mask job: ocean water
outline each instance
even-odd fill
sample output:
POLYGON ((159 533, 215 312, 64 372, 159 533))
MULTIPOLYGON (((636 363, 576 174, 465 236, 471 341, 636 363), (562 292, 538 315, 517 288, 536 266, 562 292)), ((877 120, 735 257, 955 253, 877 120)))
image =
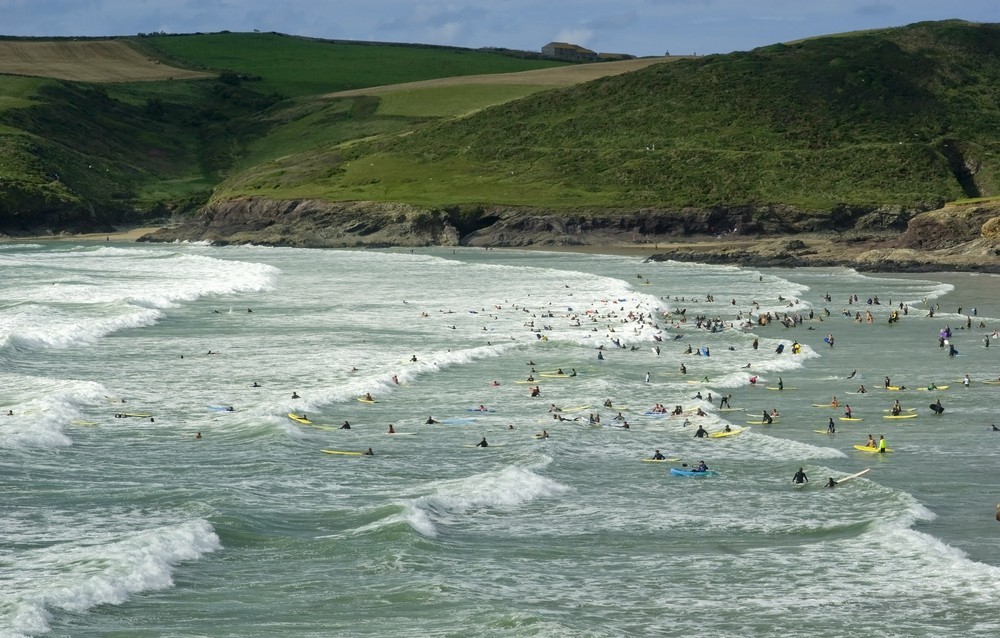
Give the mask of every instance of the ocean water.
POLYGON ((996 504, 1000 386, 983 382, 1000 378, 1000 303, 996 277, 971 275, 871 276, 844 269, 757 270, 572 253, 434 249, 365 251, 163 245, 45 243, 0 245, 0 488, 0 636, 630 636, 634 635, 819 636, 996 636, 1000 630, 996 504), (803 316, 798 326, 742 324, 761 313, 803 316), (703 460, 719 475, 685 479, 668 471, 703 460), (880 456, 852 448, 882 434, 894 452, 880 456), (714 433, 728 424, 746 429, 728 438, 695 438, 698 425, 714 433), (919 416, 905 420, 882 419, 894 399, 919 416), (829 490, 823 483, 867 468, 868 475, 829 490), (656 403, 684 408, 681 417, 646 414, 656 403), (823 407, 835 397, 863 421, 838 421, 844 408, 823 407), (775 408, 781 415, 771 425, 747 424, 775 408), (959 356, 938 345, 946 326, 959 356), (656 448, 677 461, 645 464, 656 448), (790 483, 799 466, 811 479, 803 488, 790 483), (901 302, 907 308, 897 323, 886 321, 901 302), (731 394, 733 410, 719 410, 719 397, 731 394), (541 396, 530 397, 528 375, 535 377, 541 396), (289 412, 308 415, 310 426, 288 419, 289 412), (371 449, 375 456, 322 453, 371 449), (883 391, 884 376, 906 391, 883 391), (837 434, 818 434, 833 417, 837 434), (946 409, 939 417, 928 408, 937 399, 946 409), (723 320, 714 331, 697 317, 723 320))

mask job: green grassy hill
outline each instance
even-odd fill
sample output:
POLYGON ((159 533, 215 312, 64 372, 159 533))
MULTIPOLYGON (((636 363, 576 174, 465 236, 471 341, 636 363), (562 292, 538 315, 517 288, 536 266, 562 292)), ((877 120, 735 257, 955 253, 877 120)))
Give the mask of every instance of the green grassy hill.
POLYGON ((182 65, 224 71, 254 78, 256 91, 296 97, 445 77, 514 72, 561 66, 566 63, 551 60, 516 57, 493 52, 452 47, 320 40, 273 33, 216 33, 192 35, 152 35, 137 39, 136 44, 166 60, 178 62, 182 65))
POLYGON ((631 210, 779 204, 829 214, 845 206, 930 206, 949 200, 1000 194, 1000 26, 949 21, 819 38, 738 53, 680 60, 576 85, 497 76, 496 83, 405 85, 371 94, 329 95, 338 90, 432 79, 538 69, 555 63, 491 52, 434 47, 333 42, 270 34, 221 34, 135 37, 134 46, 167 64, 218 73, 210 79, 94 84, 0 75, 0 230, 136 222, 146 216, 193 209, 203 203, 247 196, 407 203, 431 208, 512 205, 563 211, 631 210))
MULTIPOLYGON (((96 224, 134 223, 149 215, 162 216, 171 210, 190 210, 208 200, 213 187, 233 171, 278 156, 363 137, 412 129, 430 119, 426 113, 407 115, 399 105, 384 115, 376 113, 379 100, 365 97, 328 101, 316 96, 338 90, 459 75, 485 74, 557 67, 564 63, 458 48, 332 42, 271 34, 222 34, 150 36, 130 40, 141 51, 176 66, 212 70, 219 75, 210 79, 93 84, 38 78, 0 75, 0 229, 81 228, 96 224)), ((497 103, 499 95, 482 95, 472 103, 497 103)), ((506 100, 528 93, 511 93, 506 100)))
POLYGON ((461 118, 442 121, 407 136, 390 136, 347 147, 328 146, 320 153, 292 154, 236 175, 217 191, 218 198, 255 194, 283 198, 298 197, 409 202, 429 206, 500 204, 535 206, 559 210, 610 207, 669 207, 781 203, 811 209, 829 209, 844 204, 928 205, 958 198, 997 194, 1000 189, 1000 26, 950 21, 816 39, 740 53, 680 61, 561 90, 539 93, 461 118))

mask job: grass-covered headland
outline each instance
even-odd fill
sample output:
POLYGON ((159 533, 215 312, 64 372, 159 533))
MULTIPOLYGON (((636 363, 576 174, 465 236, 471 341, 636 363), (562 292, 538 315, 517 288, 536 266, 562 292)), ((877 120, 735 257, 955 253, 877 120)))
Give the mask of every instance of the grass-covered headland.
POLYGON ((215 78, 94 85, 0 75, 0 229, 64 224, 81 219, 120 221, 244 197, 400 203, 431 209, 457 209, 468 215, 497 206, 519 206, 559 213, 592 214, 604 210, 670 210, 772 205, 834 217, 846 207, 932 208, 946 201, 1000 195, 1000 25, 948 21, 813 39, 731 54, 679 60, 560 89, 526 83, 447 85, 338 97, 331 92, 444 77, 535 69, 556 63, 490 51, 316 41, 272 34, 225 34, 141 37, 134 43, 146 54, 173 66, 216 72, 215 78))

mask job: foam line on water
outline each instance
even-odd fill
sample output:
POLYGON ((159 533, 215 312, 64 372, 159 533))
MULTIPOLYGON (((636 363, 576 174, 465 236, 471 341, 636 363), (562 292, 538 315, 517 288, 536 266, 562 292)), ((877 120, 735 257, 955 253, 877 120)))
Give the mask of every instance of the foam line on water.
POLYGON ((542 498, 563 494, 572 488, 522 467, 506 467, 500 470, 470 476, 466 478, 434 482, 432 493, 406 501, 404 517, 419 534, 431 537, 437 536, 437 523, 451 524, 477 510, 489 508, 508 509, 542 498))
POLYGON ((31 635, 48 632, 54 610, 80 613, 102 604, 120 605, 136 593, 168 588, 173 585, 172 574, 177 565, 184 561, 195 560, 222 547, 210 523, 200 518, 189 522, 136 532, 102 542, 66 542, 54 547, 28 550, 29 556, 19 562, 30 563, 31 571, 40 575, 37 579, 30 578, 14 584, 13 591, 8 591, 14 598, 9 626, 14 632, 31 635), (45 583, 39 589, 34 582, 45 583))

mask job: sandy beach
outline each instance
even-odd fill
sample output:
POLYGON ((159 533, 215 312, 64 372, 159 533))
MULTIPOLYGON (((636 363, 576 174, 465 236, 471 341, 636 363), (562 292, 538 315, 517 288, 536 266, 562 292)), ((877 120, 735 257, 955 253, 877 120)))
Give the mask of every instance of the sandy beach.
POLYGON ((89 241, 111 241, 124 242, 135 241, 143 235, 161 229, 160 225, 151 227, 140 227, 108 233, 87 233, 83 234, 63 233, 52 235, 7 237, 0 237, 0 242, 47 241, 62 241, 66 242, 89 241))

